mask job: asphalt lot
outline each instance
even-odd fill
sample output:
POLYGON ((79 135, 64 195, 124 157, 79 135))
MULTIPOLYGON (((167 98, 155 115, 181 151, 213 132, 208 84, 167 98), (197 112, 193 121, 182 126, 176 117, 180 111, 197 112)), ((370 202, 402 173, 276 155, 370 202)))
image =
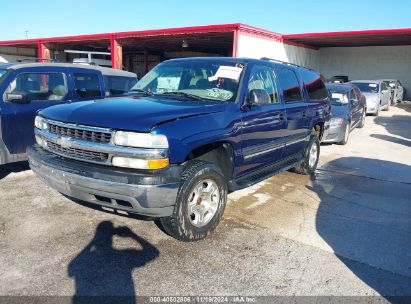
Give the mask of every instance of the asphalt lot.
POLYGON ((223 221, 212 236, 203 241, 195 243, 181 243, 165 235, 154 222, 119 216, 85 207, 73 202, 44 185, 23 163, 0 168, 0 295, 137 295, 141 296, 166 295, 343 295, 347 296, 398 295, 411 295, 411 103, 404 106, 392 108, 377 118, 369 116, 364 129, 353 130, 347 146, 329 145, 322 146, 320 166, 314 178, 286 172, 252 187, 230 194, 230 199, 223 221))

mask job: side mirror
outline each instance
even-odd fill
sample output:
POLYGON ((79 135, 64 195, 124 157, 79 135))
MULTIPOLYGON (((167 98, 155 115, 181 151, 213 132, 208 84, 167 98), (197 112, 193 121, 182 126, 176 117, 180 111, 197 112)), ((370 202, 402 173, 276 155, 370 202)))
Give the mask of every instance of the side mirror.
POLYGON ((4 101, 6 102, 10 102, 22 104, 29 103, 29 102, 26 95, 22 93, 6 93, 5 96, 4 101))
POLYGON ((270 97, 266 90, 262 89, 252 89, 248 94, 246 100, 246 104, 251 106, 253 105, 266 104, 270 103, 270 97))

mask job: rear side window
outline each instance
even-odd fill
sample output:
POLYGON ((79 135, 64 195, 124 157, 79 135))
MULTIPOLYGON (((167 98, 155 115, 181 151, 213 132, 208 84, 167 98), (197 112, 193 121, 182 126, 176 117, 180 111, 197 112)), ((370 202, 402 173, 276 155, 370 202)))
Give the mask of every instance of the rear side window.
POLYGON ((350 94, 351 95, 350 98, 354 100, 359 100, 356 95, 354 89, 351 89, 350 94))
POLYGON ((361 100, 362 95, 359 89, 355 87, 354 86, 354 91, 357 98, 357 100, 361 100))
POLYGON ((295 72, 289 69, 283 68, 279 68, 277 73, 277 77, 283 91, 284 101, 287 102, 291 102, 300 101, 302 100, 302 96, 299 83, 296 75, 295 72))
POLYGON ((104 76, 106 97, 107 96, 114 96, 123 95, 128 92, 129 92, 132 87, 136 84, 137 80, 138 79, 130 77, 112 76, 104 76))
POLYGON ((74 73, 73 76, 74 81, 75 85, 75 91, 79 97, 83 99, 88 98, 101 97, 101 89, 98 76, 99 75, 93 74, 74 73))
POLYGON ((254 66, 251 72, 249 81, 248 86, 248 93, 252 90, 265 90, 270 97, 270 103, 279 103, 277 86, 275 81, 273 71, 270 67, 262 66, 258 66, 254 66))
POLYGON ((308 98, 311 100, 327 100, 328 98, 328 93, 324 83, 321 78, 318 74, 312 71, 304 69, 301 69, 301 75, 304 82, 304 85, 306 90, 308 94, 308 98))
POLYGON ((5 92, 8 93, 23 94, 27 101, 41 100, 45 100, 60 101, 64 99, 68 92, 67 82, 65 74, 61 73, 19 73, 15 78, 8 87, 5 92))

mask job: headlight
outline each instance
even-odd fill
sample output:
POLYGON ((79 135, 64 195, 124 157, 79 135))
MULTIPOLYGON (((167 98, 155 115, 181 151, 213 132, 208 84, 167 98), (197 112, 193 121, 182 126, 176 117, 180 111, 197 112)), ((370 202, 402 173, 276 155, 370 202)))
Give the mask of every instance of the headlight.
POLYGON ((43 130, 43 129, 47 129, 48 127, 46 120, 43 117, 37 116, 36 115, 34 124, 36 128, 43 130))
POLYGON ((344 121, 344 119, 342 118, 332 118, 330 122, 330 127, 334 127, 343 125, 344 121))
POLYGON ((157 134, 145 133, 139 133, 129 132, 117 131, 114 136, 113 141, 115 145, 132 147, 149 148, 168 148, 169 146, 168 141, 166 136, 157 134))
POLYGON ((114 166, 127 168, 142 169, 162 169, 168 166, 169 162, 168 158, 166 159, 157 159, 153 160, 137 159, 133 158, 125 157, 114 156, 112 159, 112 165, 114 166))

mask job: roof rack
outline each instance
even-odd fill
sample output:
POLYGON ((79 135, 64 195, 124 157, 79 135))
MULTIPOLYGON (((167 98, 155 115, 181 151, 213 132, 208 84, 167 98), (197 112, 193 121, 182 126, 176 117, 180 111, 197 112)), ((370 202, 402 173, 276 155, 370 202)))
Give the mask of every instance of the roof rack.
POLYGON ((55 59, 45 58, 25 58, 23 59, 17 59, 16 61, 21 63, 22 62, 26 62, 30 61, 39 62, 48 61, 52 63, 55 63, 59 61, 55 59))
POLYGON ((263 57, 259 59, 261 60, 270 61, 274 62, 288 65, 293 66, 294 66, 307 69, 309 70, 313 70, 312 69, 299 65, 292 63, 279 60, 266 57, 263 57))

